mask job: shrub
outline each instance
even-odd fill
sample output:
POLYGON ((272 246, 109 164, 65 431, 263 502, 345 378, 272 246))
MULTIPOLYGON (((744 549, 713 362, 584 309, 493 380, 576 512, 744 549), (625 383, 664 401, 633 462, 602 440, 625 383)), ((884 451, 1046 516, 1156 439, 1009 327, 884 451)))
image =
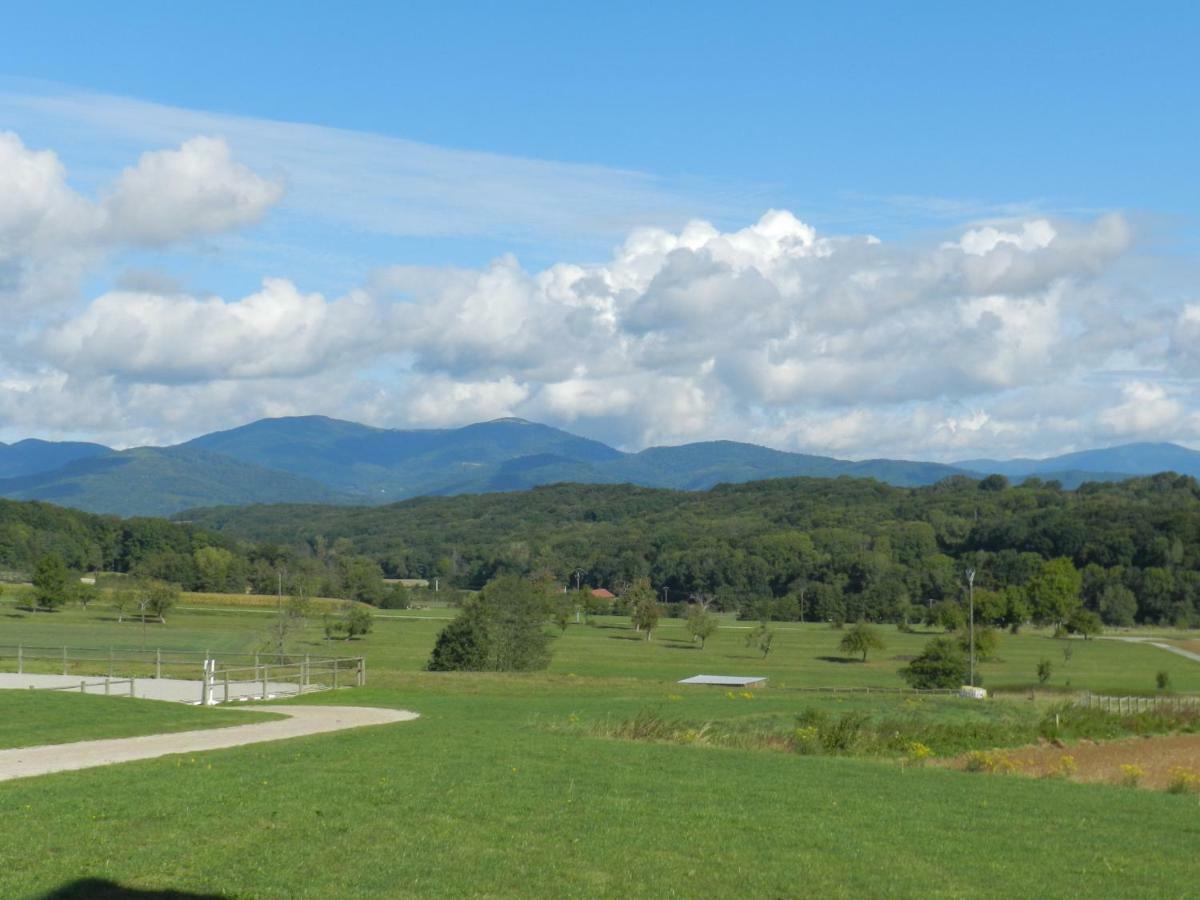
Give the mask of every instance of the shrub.
POLYGON ((924 765, 925 761, 934 755, 933 750, 925 744, 919 741, 912 741, 908 744, 907 751, 907 759, 910 763, 918 765, 924 765))
POLYGON ((1039 684, 1044 684, 1048 681, 1052 674, 1053 668, 1051 661, 1047 659, 1043 659, 1038 662, 1036 671, 1039 684))
POLYGON ((1054 768, 1050 773, 1050 777, 1057 777, 1066 779, 1075 775, 1078 769, 1078 764, 1074 757, 1070 755, 1063 755, 1059 759, 1054 768))
POLYGON ((967 659, 958 643, 951 638, 939 637, 930 641, 921 654, 914 658, 909 665, 900 669, 898 674, 914 688, 924 689, 953 688, 965 683, 968 673, 968 664, 967 659))
POLYGON ((1016 772, 1020 764, 1002 751, 995 750, 991 751, 976 750, 967 754, 964 769, 969 772, 983 772, 989 774, 1010 774, 1016 772))
POLYGON ((1120 782, 1124 787, 1137 788, 1145 774, 1145 770, 1140 765, 1134 764, 1124 764, 1120 767, 1122 774, 1120 782))
POLYGON ((550 662, 549 644, 552 637, 543 629, 551 610, 550 596, 544 585, 514 576, 503 576, 491 582, 477 595, 467 600, 458 618, 441 631, 427 667, 435 671, 457 670, 480 671, 534 671, 546 668, 550 662))
POLYGON ((476 622, 470 617, 461 615, 442 629, 439 634, 427 665, 428 671, 479 671, 484 669, 487 657, 486 644, 486 636, 476 622))
POLYGON ((1200 792, 1200 775, 1193 771, 1182 767, 1174 767, 1169 771, 1170 779, 1166 790, 1169 794, 1184 794, 1200 792))
POLYGON ((1168 672, 1164 670, 1160 670, 1156 674, 1155 678, 1157 689, 1161 691, 1165 691, 1169 689, 1170 683, 1170 676, 1168 672))
MULTIPOLYGON (((999 645, 999 635, 995 629, 976 626, 974 639, 976 656, 977 660, 986 661, 994 659, 999 645)), ((970 635, 965 632, 959 637, 959 643, 964 653, 970 653, 970 635)))

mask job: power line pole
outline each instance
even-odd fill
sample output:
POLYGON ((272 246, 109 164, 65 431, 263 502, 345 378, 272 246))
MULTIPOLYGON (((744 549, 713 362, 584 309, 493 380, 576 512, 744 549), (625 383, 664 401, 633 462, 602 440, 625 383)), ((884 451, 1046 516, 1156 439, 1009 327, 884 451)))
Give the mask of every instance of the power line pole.
POLYGON ((969 652, 970 668, 969 683, 971 687, 974 687, 975 670, 975 652, 974 629, 973 600, 973 583, 976 572, 974 568, 968 568, 965 572, 968 585, 969 597, 969 652))

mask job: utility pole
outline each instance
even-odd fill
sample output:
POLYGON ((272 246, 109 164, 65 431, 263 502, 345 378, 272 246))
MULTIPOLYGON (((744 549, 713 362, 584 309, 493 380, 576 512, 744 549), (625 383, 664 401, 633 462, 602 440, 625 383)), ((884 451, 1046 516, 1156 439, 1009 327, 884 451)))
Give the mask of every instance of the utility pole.
POLYGON ((969 650, 970 670, 969 683, 971 687, 974 687, 975 670, 975 652, 974 629, 973 600, 973 583, 976 572, 974 568, 967 568, 965 572, 968 585, 969 597, 969 650))
POLYGON ((668 602, 668 590, 669 590, 668 586, 664 584, 662 589, 663 593, 663 602, 665 606, 668 602))

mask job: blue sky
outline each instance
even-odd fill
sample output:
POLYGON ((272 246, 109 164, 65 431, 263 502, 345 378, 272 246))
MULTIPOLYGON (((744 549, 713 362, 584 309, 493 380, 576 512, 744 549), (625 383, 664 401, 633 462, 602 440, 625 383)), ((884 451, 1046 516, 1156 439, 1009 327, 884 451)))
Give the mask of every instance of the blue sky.
MULTIPOLYGON (((24 393, 0 407, 0 435, 93 436, 119 443, 176 438, 259 414, 316 411, 392 425, 442 425, 493 414, 522 413, 626 445, 727 436, 842 454, 964 455, 1045 452, 1135 438, 1197 440, 1190 330, 1197 257, 1200 8, 1193 4, 843 4, 557 4, 61 3, 9 4, 0 36, 0 130, 15 133, 25 152, 52 151, 77 195, 97 204, 142 153, 173 150, 200 134, 223 140, 234 163, 280 189, 251 214, 171 234, 92 238, 63 251, 78 282, 12 303, 23 342, 10 348, 0 388, 24 393), (93 307, 172 315, 214 293, 237 323, 264 278, 284 279, 328 302, 364 291, 377 307, 368 329, 397 331, 392 351, 342 341, 313 352, 326 366, 236 377, 238 348, 280 335, 252 330, 183 372, 150 360, 134 369, 82 346, 102 335, 93 307), (770 209, 787 210, 824 240, 882 239, 885 250, 845 266, 807 263, 787 274, 756 260, 690 242, 686 251, 731 268, 728 303, 746 303, 776 330, 737 335, 763 358, 733 358, 714 341, 727 326, 706 307, 671 317, 655 286, 683 276, 654 256, 655 274, 625 286, 637 296, 549 298, 537 278, 559 266, 592 267, 615 285, 630 235, 647 226, 679 236, 689 219, 706 220, 723 236, 750 228, 770 209), (579 371, 480 345, 476 336, 430 347, 476 309, 445 273, 482 284, 507 253, 538 302, 498 301, 492 306, 531 323, 561 318, 576 355, 605 358, 579 371), (1029 277, 954 289, 922 279, 940 248, 984 227, 1009 236, 1038 220, 1053 223, 1053 246, 1000 238, 991 248, 1033 254, 1029 277), (886 309, 908 318, 911 356, 886 369, 899 384, 886 390, 848 378, 854 334, 886 309), (931 371, 912 363, 961 325, 972 332, 1043 328, 1045 341, 1001 348, 970 372, 945 359, 931 371), (841 291, 888 278, 892 293, 855 325, 819 313, 841 291), (100 411, 89 417, 40 417, 23 398, 53 396, 100 411), (122 305, 122 295, 150 286, 178 302, 122 305), (771 295, 755 302, 746 269, 770 281, 771 295), (636 402, 646 391, 674 399, 659 407, 636 402), (1097 224, 1119 216, 1121 235, 1097 224), (579 326, 581 305, 598 318, 579 326)), ((38 256, 7 261, 22 273, 48 267, 55 251, 39 245, 38 256)), ((694 300, 714 282, 680 288, 694 300)), ((800 241, 791 225, 769 240, 800 241)))

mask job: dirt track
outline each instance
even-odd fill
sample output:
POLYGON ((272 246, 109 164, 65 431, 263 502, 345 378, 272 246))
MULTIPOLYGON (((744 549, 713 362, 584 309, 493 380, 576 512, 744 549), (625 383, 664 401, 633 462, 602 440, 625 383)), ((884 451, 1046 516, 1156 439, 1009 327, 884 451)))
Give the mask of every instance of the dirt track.
MULTIPOLYGON (((1172 777, 1171 769, 1183 769, 1200 776, 1200 734, 1180 734, 1158 737, 1134 738, 1102 742, 1082 741, 1061 747, 1050 744, 1001 751, 1017 765, 1017 772, 1036 777, 1062 773, 1063 757, 1072 757, 1076 769, 1070 777, 1074 781, 1094 783, 1100 782, 1121 783, 1125 775, 1120 766, 1127 764, 1140 766, 1146 772, 1140 781, 1140 787, 1160 790, 1166 788, 1172 777)), ((963 768, 965 756, 949 762, 951 768, 963 768)))
POLYGON ((418 714, 409 711, 383 708, 338 706, 285 706, 257 705, 243 709, 283 714, 287 719, 206 730, 0 750, 0 781, 153 758, 179 753, 193 753, 369 726, 408 721, 418 718, 418 714))

